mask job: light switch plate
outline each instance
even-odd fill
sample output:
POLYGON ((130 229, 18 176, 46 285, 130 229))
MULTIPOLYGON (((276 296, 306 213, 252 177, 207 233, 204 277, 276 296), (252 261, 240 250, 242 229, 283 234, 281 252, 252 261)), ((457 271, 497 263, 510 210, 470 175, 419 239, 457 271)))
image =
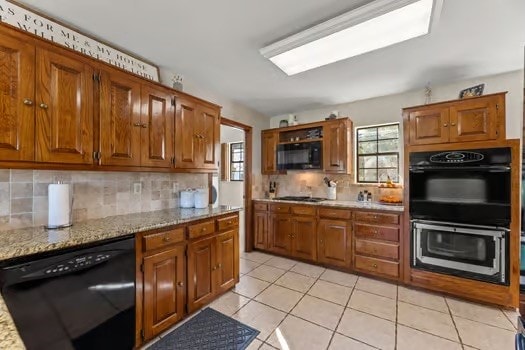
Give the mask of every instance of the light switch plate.
POLYGON ((136 194, 141 194, 142 186, 140 182, 137 182, 133 184, 133 193, 136 194))

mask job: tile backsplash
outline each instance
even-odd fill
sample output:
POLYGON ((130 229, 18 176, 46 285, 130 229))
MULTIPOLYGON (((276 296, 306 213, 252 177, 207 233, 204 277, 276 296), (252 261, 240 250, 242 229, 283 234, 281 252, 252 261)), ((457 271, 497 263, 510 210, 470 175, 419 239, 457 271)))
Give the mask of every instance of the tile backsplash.
POLYGON ((178 193, 174 193, 173 189, 175 182, 179 189, 184 189, 190 187, 207 187, 209 177, 205 174, 143 173, 70 171, 18 170, 0 169, 0 229, 6 229, 42 225, 47 224, 48 206, 47 192, 49 184, 59 181, 71 184, 74 199, 73 206, 73 222, 115 215, 151 211, 170 208, 179 206, 178 193), (133 186, 137 183, 141 183, 141 194, 135 194, 133 186))
MULTIPOLYGON (((381 190, 378 188, 377 184, 356 184, 353 175, 328 175, 323 173, 311 172, 290 172, 285 175, 280 175, 264 176, 262 180, 263 194, 268 192, 269 182, 277 182, 277 196, 286 196, 290 195, 297 196, 310 196, 328 198, 327 187, 323 180, 325 176, 337 182, 337 200, 355 201, 360 191, 367 190, 372 193, 372 200, 377 202, 381 190)), ((401 195, 401 189, 397 189, 401 195)))

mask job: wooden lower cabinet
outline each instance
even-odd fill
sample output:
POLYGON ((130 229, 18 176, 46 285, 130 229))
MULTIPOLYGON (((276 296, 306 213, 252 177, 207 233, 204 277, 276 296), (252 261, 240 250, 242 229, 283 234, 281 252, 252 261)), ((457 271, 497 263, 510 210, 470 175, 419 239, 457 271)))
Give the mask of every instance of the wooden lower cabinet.
POLYGON ((213 277, 213 273, 216 263, 216 248, 215 237, 210 237, 192 242, 188 244, 188 309, 190 312, 199 308, 203 305, 208 303, 213 297, 215 293, 215 285, 213 277))
POLYGON ((351 267, 351 226, 348 221, 342 220, 324 219, 320 219, 318 229, 318 260, 323 263, 335 266, 344 267, 351 267))
POLYGON ((239 280, 239 214, 230 214, 164 230, 156 230, 138 234, 136 240, 137 262, 137 274, 136 291, 137 295, 136 316, 136 348, 168 329, 187 315, 211 302, 221 294, 232 288, 239 280), (192 240, 190 233, 205 228, 207 233, 192 240))
POLYGON ((238 228, 188 243, 188 311, 192 312, 200 308, 211 301, 218 295, 234 286, 239 279, 239 265, 238 228))
POLYGON ((279 254, 290 254, 291 250, 292 236, 292 221, 290 215, 286 214, 270 214, 269 221, 269 242, 268 248, 269 250, 279 254))
POLYGON ((183 318, 186 293, 185 282, 185 247, 182 243, 159 253, 144 257, 143 263, 144 277, 144 311, 144 335, 147 340, 162 332, 183 318))
POLYGON ((299 217, 292 217, 292 255, 295 257, 315 261, 317 257, 316 240, 317 242, 317 219, 314 217, 299 217))
POLYGON ((259 212, 257 210, 254 214, 254 247, 258 249, 267 249, 268 225, 268 214, 265 212, 259 212))

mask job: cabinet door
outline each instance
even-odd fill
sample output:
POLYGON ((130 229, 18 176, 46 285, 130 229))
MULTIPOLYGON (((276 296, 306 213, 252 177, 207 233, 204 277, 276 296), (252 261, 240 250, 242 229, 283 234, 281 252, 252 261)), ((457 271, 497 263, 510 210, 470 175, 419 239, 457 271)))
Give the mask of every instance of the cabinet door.
POLYGON ((485 98, 477 98, 470 100, 464 100, 450 107, 450 141, 455 142, 476 141, 493 140, 498 138, 498 122, 497 97, 490 96, 485 98))
POLYGON ((262 249, 267 249, 267 245, 268 223, 268 216, 266 212, 254 212, 254 244, 255 248, 262 249))
POLYGON ((323 160, 325 172, 336 173, 345 172, 347 164, 347 145, 346 128, 344 122, 333 122, 324 126, 323 135, 324 141, 323 160))
POLYGON ((141 131, 140 114, 140 99, 141 89, 140 82, 132 78, 127 74, 117 71, 101 71, 100 92, 100 139, 101 165, 132 166, 140 166, 140 135, 141 131))
POLYGON ((74 56, 70 53, 62 50, 53 51, 37 47, 37 77, 35 106, 36 110, 36 160, 43 162, 83 164, 93 164, 93 69, 78 56, 74 56))
POLYGON ((217 168, 216 152, 219 146, 219 113, 215 109, 199 106, 198 109, 199 116, 198 117, 199 124, 198 131, 199 152, 198 157, 199 160, 197 166, 200 168, 209 168, 213 169, 217 168))
POLYGON ((142 105, 141 118, 141 166, 162 167, 168 168, 172 166, 173 148, 173 143, 174 101, 173 97, 168 91, 150 86, 146 85, 142 85, 142 94, 141 101, 142 105))
POLYGON ((227 290, 234 286, 238 279, 239 273, 238 238, 238 230, 232 230, 219 234, 217 237, 217 265, 211 269, 216 268, 217 282, 217 292, 219 293, 227 290))
POLYGON ((35 111, 34 101, 35 67, 35 47, 20 40, 2 33, 0 41, 0 113, 1 117, 0 132, 0 159, 7 161, 34 161, 34 115, 35 111))
POLYGON ((277 173, 277 161, 276 157, 278 136, 277 132, 262 132, 261 136, 262 142, 262 164, 261 168, 262 174, 273 174, 277 173))
POLYGON ((195 104, 191 101, 180 98, 176 98, 176 105, 175 130, 175 168, 196 168, 196 157, 197 151, 196 146, 198 145, 197 126, 197 113, 195 104))
POLYGON ((424 108, 421 110, 409 112, 408 116, 410 145, 414 145, 431 144, 448 142, 449 138, 449 111, 448 107, 442 108, 434 107, 432 108, 424 108))
POLYGON ((303 217, 297 216, 292 219, 293 228, 292 239, 292 252, 293 256, 304 259, 315 261, 317 260, 317 230, 316 223, 317 221, 315 217, 303 217))
POLYGON ((184 313, 185 295, 185 284, 184 245, 179 245, 154 255, 144 257, 144 305, 143 310, 145 338, 149 339, 157 335, 171 326, 181 319, 184 313))
POLYGON ((347 221, 322 219, 319 221, 318 240, 318 261, 335 266, 346 267, 350 267, 351 263, 351 241, 350 226, 347 221))
POLYGON ((277 253, 291 255, 291 250, 292 230, 293 230, 291 217, 289 215, 277 214, 273 214, 270 216, 270 220, 269 245, 269 250, 273 251, 277 253))
POLYGON ((216 238, 212 237, 195 241, 188 244, 188 308, 189 312, 196 310, 211 301, 215 293, 215 281, 213 269, 216 265, 216 238))

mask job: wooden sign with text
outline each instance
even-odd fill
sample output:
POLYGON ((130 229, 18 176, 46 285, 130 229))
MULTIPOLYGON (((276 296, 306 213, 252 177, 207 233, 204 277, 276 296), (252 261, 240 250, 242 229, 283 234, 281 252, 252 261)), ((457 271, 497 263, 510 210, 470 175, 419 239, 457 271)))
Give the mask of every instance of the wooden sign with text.
POLYGON ((33 11, 20 6, 14 3, 4 0, 0 0, 0 22, 10 25, 52 42, 74 50, 92 58, 105 62, 140 76, 154 81, 159 82, 159 72, 157 67, 149 63, 143 61, 90 37, 76 31, 33 11))

